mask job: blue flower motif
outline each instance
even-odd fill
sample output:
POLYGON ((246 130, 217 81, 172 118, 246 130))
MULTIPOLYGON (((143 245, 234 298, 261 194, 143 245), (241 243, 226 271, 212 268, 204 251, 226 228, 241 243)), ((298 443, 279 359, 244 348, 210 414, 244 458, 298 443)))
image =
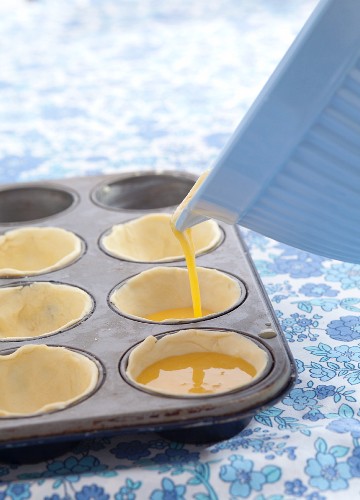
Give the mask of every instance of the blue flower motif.
POLYGON ((282 321, 282 326, 283 328, 290 327, 294 327, 292 326, 296 325, 296 321, 292 314, 292 316, 291 317, 285 318, 282 321))
POLYGON ((321 400, 321 399, 325 399, 326 397, 330 397, 334 395, 336 391, 336 387, 333 385, 320 385, 315 388, 317 398, 321 400))
POLYGON ((322 310, 326 312, 330 312, 337 308, 339 303, 338 300, 332 299, 314 299, 308 303, 312 304, 314 306, 320 306, 322 310))
POLYGON ((307 318, 303 315, 294 312, 291 316, 280 320, 281 326, 283 330, 288 341, 294 341, 293 337, 296 336, 298 341, 302 341, 308 337, 306 336, 314 337, 309 328, 318 326, 317 319, 311 319, 307 318))
POLYGON ((280 303, 283 299, 284 300, 288 298, 288 295, 284 295, 280 294, 281 295, 274 295, 272 298, 272 302, 276 303, 280 303))
POLYGON ((285 493, 289 495, 292 495, 296 497, 302 497, 305 492, 308 488, 304 485, 300 479, 296 479, 293 481, 286 481, 285 484, 285 493))
POLYGON ((333 355, 336 359, 336 361, 341 362, 349 362, 353 361, 356 362, 360 362, 360 347, 355 346, 351 347, 344 345, 340 346, 338 346, 333 349, 333 355))
POLYGON ((336 376, 336 371, 330 368, 326 367, 323 366, 317 363, 311 362, 310 373, 313 378, 319 379, 324 382, 326 382, 330 380, 336 376))
POLYGON ((86 485, 78 492, 75 495, 76 500, 108 500, 111 496, 105 493, 103 488, 96 485, 97 484, 93 484, 89 486, 86 485))
POLYGON ((317 402, 314 398, 316 397, 316 392, 311 389, 306 389, 296 388, 291 390, 288 396, 285 397, 282 402, 286 405, 291 406, 296 410, 302 410, 306 408, 315 406, 317 402))
POLYGON ((185 449, 179 449, 169 448, 163 453, 161 453, 154 456, 153 461, 158 464, 178 464, 180 465, 186 463, 193 462, 197 462, 199 459, 199 452, 190 452, 185 449))
POLYGON ((224 482, 231 482, 230 490, 230 494, 235 497, 240 497, 244 498, 249 497, 252 490, 260 491, 266 480, 266 476, 261 472, 253 471, 253 461, 244 459, 241 455, 230 456, 231 465, 225 465, 221 466, 220 477, 224 482))
POLYGON ((305 365, 303 361, 298 359, 295 359, 297 369, 298 373, 300 373, 304 372, 305 368, 305 365))
POLYGON ((325 280, 333 282, 340 282, 342 289, 348 290, 346 289, 359 288, 360 286, 360 266, 355 264, 347 263, 340 263, 332 266, 325 274, 325 280))
POLYGON ((182 500, 185 498, 184 495, 186 491, 186 487, 183 485, 175 485, 172 480, 168 478, 164 478, 162 481, 162 490, 154 490, 149 498, 152 500, 182 500))
POLYGON ((308 283, 299 288, 299 292, 305 295, 305 296, 316 297, 322 297, 324 296, 329 297, 333 297, 337 295, 338 295, 338 291, 333 289, 329 286, 325 284, 320 284, 308 283))
POLYGON ((326 418, 324 414, 319 411, 319 410, 315 408, 310 410, 308 410, 310 411, 303 415, 303 419, 313 421, 317 421, 321 419, 325 419, 326 418))
POLYGON ((293 258, 284 258, 282 257, 275 259, 273 263, 269 265, 270 270, 275 274, 289 274, 293 278, 306 278, 318 276, 322 275, 322 270, 321 265, 322 259, 316 256, 302 252, 298 252, 293 258))
POLYGON ((273 283, 269 284, 264 284, 266 291, 268 295, 273 295, 277 293, 278 292, 282 291, 283 287, 279 284, 273 283))
POLYGON ((326 427, 331 430, 341 434, 349 432, 351 433, 352 437, 356 438, 360 438, 360 421, 356 419, 352 418, 343 418, 334 420, 326 427))
POLYGON ((305 497, 306 500, 326 500, 326 497, 325 497, 321 495, 317 492, 313 492, 305 497))
POLYGON ((73 456, 69 457, 64 461, 55 461, 51 463, 47 466, 48 471, 47 476, 49 473, 59 475, 63 475, 80 474, 88 472, 100 472, 106 470, 107 466, 101 464, 99 460, 95 457, 90 455, 88 456, 82 457, 79 459, 73 456))
POLYGON ((130 489, 125 486, 124 486, 120 488, 120 490, 115 495, 115 500, 135 500, 136 498, 136 494, 131 491, 130 489))
POLYGON ((332 339, 342 341, 349 342, 360 339, 360 317, 351 315, 351 316, 340 317, 340 319, 331 321, 328 326, 327 333, 332 339))
POLYGON ((349 463, 350 471, 353 477, 360 477, 360 446, 356 446, 358 447, 355 447, 351 456, 347 459, 347 460, 348 465, 349 463))
POLYGON ((27 499, 31 497, 30 487, 30 483, 14 483, 9 485, 6 491, 7 496, 11 497, 12 500, 23 500, 27 499))
POLYGON ((137 490, 141 487, 142 483, 141 481, 136 481, 135 483, 132 479, 128 478, 127 478, 125 482, 125 485, 121 487, 117 493, 115 495, 115 500, 135 500, 136 496, 136 495, 133 490, 137 490))
POLYGON ((114 454, 118 459, 124 458, 126 459, 135 461, 139 459, 151 455, 147 444, 143 442, 138 440, 134 440, 134 441, 118 443, 116 447, 109 451, 114 454))
POLYGON ((307 460, 307 464, 305 471, 310 477, 309 484, 323 491, 328 490, 336 491, 348 488, 348 481, 351 477, 350 468, 347 462, 338 463, 335 456, 328 452, 318 452, 315 459, 313 458, 307 460))

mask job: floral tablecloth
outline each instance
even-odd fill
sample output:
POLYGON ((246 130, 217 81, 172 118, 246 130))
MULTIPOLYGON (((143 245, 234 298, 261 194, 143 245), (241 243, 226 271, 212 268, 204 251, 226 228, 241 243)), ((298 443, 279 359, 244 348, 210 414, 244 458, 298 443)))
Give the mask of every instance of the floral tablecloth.
MULTIPOLYGON (((8 183, 144 169, 178 169, 201 173, 214 159, 318 2, 314 0, 172 0, 163 3, 156 0, 2 0, 0 7, 0 183, 8 183)), ((170 441, 156 435, 131 435, 85 440, 63 455, 44 462, 25 465, 0 463, 0 499, 99 499, 206 500, 242 498, 261 500, 356 498, 360 495, 360 266, 326 259, 294 249, 247 230, 243 234, 297 363, 298 380, 287 396, 274 406, 257 414, 246 428, 231 439, 207 445, 192 445, 170 441)))

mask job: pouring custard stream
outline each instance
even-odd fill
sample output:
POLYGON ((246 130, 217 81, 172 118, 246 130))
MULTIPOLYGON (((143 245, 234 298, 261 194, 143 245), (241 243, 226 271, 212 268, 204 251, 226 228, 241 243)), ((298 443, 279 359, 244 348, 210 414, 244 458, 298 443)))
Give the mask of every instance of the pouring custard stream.
POLYGON ((201 317, 205 314, 211 314, 211 311, 202 311, 200 290, 195 258, 195 251, 192 239, 192 235, 191 228, 186 229, 184 232, 177 230, 175 225, 178 217, 184 207, 205 179, 208 174, 206 170, 198 179, 193 187, 185 198, 176 209, 173 214, 170 221, 171 229, 181 245, 185 258, 189 276, 189 280, 193 307, 193 317, 197 318, 201 317))

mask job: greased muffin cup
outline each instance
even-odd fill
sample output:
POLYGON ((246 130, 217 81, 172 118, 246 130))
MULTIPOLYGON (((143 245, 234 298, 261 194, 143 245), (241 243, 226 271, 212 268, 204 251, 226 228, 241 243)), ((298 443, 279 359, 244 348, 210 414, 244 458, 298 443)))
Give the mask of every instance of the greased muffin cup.
MULTIPOLYGON (((196 257, 204 304, 214 311, 201 318, 163 321, 147 320, 141 311, 152 303, 170 308, 189 305, 185 260, 176 254, 154 261, 121 255, 105 249, 103 238, 114 227, 153 216, 163 218, 163 214, 171 214, 196 181, 197 176, 188 173, 172 172, 135 171, 124 174, 65 179, 54 182, 4 186, 0 191, 0 205, 3 215, 0 221, 0 241, 12 234, 47 234, 47 243, 43 245, 25 244, 27 259, 37 263, 42 249, 48 244, 56 254, 64 247, 51 235, 66 234, 76 243, 76 253, 59 265, 38 265, 32 272, 28 261, 19 274, 7 271, 20 266, 6 264, 0 279, 0 368, 15 362, 17 371, 28 353, 58 348, 73 359, 86 359, 88 382, 75 394, 65 394, 46 402, 39 393, 39 406, 29 408, 9 407, 0 401, 0 448, 34 446, 40 443, 68 441, 100 433, 120 433, 132 431, 157 431, 170 435, 173 429, 178 439, 197 441, 222 439, 239 431, 258 410, 275 403, 290 389, 296 378, 295 364, 281 330, 237 228, 212 222, 209 226, 216 227, 216 237, 211 236, 196 257), (162 337, 189 337, 192 331, 200 332, 194 336, 213 336, 210 332, 219 332, 253 348, 264 357, 265 364, 251 382, 219 394, 191 397, 159 393, 138 388, 127 372, 130 354, 144 341, 149 344, 154 338, 161 347, 162 337), (30 211, 16 209, 34 188, 43 194, 42 203, 30 211), (53 208, 49 194, 56 193, 53 208), (124 295, 118 303, 113 297, 124 295)), ((36 390, 42 377, 49 378, 49 368, 36 362, 37 373, 26 372, 36 390)), ((51 364, 61 388, 66 381, 59 361, 51 364)), ((6 391, 16 400, 21 394, 13 384, 6 391)), ((152 235, 157 243, 162 236, 156 231, 152 235)))

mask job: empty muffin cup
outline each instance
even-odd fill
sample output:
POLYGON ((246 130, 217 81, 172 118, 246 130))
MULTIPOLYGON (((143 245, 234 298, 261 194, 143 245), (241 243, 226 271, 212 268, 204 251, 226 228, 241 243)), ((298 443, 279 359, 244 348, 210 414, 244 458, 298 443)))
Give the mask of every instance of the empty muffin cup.
POLYGON ((16 277, 36 275, 45 273, 63 268, 76 260, 81 254, 83 250, 83 242, 78 236, 71 232, 61 228, 53 227, 26 227, 9 231, 0 236, 0 277, 16 277))
POLYGON ((43 282, 34 282, 12 286, 5 286, 0 288, 0 340, 15 340, 33 338, 50 335, 66 329, 79 322, 89 315, 93 307, 93 301, 89 294, 77 287, 59 283, 43 282))
POLYGON ((63 212, 72 206, 77 200, 77 195, 69 190, 52 186, 34 186, 17 186, 0 190, 0 223, 8 223, 32 221, 46 218, 57 214, 63 212))
MULTIPOLYGON (((183 259, 183 252, 180 244, 177 238, 175 237, 170 225, 171 214, 163 213, 152 213, 136 219, 120 224, 113 226, 110 231, 103 235, 100 241, 101 247, 109 254, 125 260, 141 262, 161 262, 173 260, 183 259)), ((208 220, 192 228, 192 238, 196 255, 204 253, 213 249, 218 245, 222 237, 222 233, 217 223, 212 220, 208 220)))
POLYGON ((253 383, 265 374, 271 365, 271 359, 269 353, 259 344, 242 334, 232 331, 218 330, 188 329, 165 335, 160 338, 150 336, 132 349, 128 357, 125 375, 133 384, 142 389, 170 396, 210 396, 240 389, 253 383))
POLYGON ((194 176, 183 172, 170 171, 166 172, 162 171, 150 171, 148 172, 140 171, 136 173, 125 173, 111 182, 104 183, 96 187, 91 194, 92 200, 97 204, 105 208, 116 210, 149 210, 174 206, 178 205, 183 199, 194 184, 195 180, 194 176))
POLYGON ((40 345, 24 345, 12 353, 0 356, 0 417, 29 416, 62 409, 86 397, 96 388, 99 378, 99 370, 97 364, 87 356, 65 347, 56 347, 39 344, 40 345))
POLYGON ((188 321, 194 321, 220 314, 232 309, 245 300, 246 290, 241 281, 223 272, 214 269, 197 267, 202 307, 202 317, 193 319, 192 300, 187 269, 176 267, 156 267, 145 271, 127 280, 116 287, 110 294, 109 300, 112 307, 118 312, 126 316, 156 322, 174 323, 188 321))

